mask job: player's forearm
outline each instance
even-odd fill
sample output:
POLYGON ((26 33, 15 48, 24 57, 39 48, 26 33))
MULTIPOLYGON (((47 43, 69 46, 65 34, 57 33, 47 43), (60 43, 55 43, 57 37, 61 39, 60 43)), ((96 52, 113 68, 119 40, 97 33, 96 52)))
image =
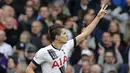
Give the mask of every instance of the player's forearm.
POLYGON ((100 20, 100 18, 96 17, 95 18, 92 22, 92 23, 88 25, 82 33, 76 37, 76 41, 77 45, 82 41, 89 36, 96 26, 100 20))
POLYGON ((95 18, 88 26, 87 26, 83 32, 85 35, 85 36, 89 36, 96 26, 100 20, 100 18, 96 17, 95 18))
POLYGON ((35 73, 33 69, 34 68, 28 67, 26 69, 26 73, 35 73))

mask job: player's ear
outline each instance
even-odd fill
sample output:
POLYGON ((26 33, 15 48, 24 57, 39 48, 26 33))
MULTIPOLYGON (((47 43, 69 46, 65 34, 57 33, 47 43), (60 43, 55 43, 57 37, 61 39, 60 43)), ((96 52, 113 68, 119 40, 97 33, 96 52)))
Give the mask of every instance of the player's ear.
POLYGON ((60 36, 56 35, 55 38, 57 40, 61 39, 60 38, 60 36))

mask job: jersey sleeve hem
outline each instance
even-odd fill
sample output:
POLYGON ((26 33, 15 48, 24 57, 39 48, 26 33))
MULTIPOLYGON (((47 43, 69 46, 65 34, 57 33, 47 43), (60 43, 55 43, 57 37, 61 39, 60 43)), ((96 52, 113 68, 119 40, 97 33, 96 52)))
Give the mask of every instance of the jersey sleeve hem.
POLYGON ((32 60, 32 63, 36 66, 40 66, 36 61, 32 60))

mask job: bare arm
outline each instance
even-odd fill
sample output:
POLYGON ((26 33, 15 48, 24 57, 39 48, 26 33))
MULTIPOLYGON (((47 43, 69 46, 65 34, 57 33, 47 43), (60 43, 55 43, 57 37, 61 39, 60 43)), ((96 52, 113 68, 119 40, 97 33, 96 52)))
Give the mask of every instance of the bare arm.
POLYGON ((76 45, 77 45, 81 42, 87 37, 89 36, 96 26, 100 20, 100 19, 104 17, 106 13, 106 10, 104 9, 106 9, 108 5, 103 5, 101 9, 98 14, 92 22, 92 23, 88 25, 82 33, 76 37, 76 45))
POLYGON ((26 69, 26 73, 34 73, 34 69, 37 67, 31 62, 26 69))

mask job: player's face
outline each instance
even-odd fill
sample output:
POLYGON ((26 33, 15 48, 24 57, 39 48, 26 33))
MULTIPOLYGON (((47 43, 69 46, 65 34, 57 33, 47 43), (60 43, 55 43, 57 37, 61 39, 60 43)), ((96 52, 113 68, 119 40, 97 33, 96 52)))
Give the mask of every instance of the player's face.
POLYGON ((62 30, 61 28, 61 33, 59 37, 60 37, 60 42, 62 43, 66 43, 67 42, 67 38, 66 29, 64 27, 62 30))

